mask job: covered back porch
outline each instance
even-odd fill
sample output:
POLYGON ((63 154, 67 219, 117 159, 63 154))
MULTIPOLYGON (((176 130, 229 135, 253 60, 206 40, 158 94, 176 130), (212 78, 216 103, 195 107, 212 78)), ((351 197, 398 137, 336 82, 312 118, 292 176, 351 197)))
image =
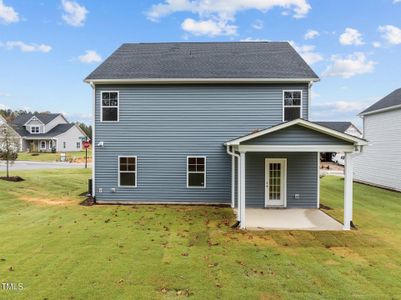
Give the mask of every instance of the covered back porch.
MULTIPOLYGON (((279 209, 291 209, 293 218, 297 215, 294 209, 311 210, 308 216, 316 216, 314 220, 326 221, 322 225, 333 222, 327 221, 328 216, 319 210, 320 182, 319 172, 320 152, 345 152, 344 208, 344 217, 343 230, 350 230, 352 222, 352 196, 353 170, 352 158, 360 152, 366 141, 322 126, 302 119, 298 119, 293 121, 285 123, 238 138, 225 143, 228 152, 232 157, 232 208, 236 207, 237 219, 241 229, 250 228, 268 228, 266 218, 275 218, 279 220, 281 214, 284 224, 291 224, 291 218, 287 219, 289 213, 279 209), (267 209, 275 209, 276 213, 263 213, 267 209)), ((310 231, 323 226, 307 226, 299 225, 300 229, 315 228, 310 231)), ((325 230, 336 230, 333 224, 325 230)), ((286 228, 297 229, 290 225, 281 227, 286 228)), ((305 223, 309 222, 308 218, 304 218, 305 223)), ((303 213, 297 216, 307 216, 303 213)))

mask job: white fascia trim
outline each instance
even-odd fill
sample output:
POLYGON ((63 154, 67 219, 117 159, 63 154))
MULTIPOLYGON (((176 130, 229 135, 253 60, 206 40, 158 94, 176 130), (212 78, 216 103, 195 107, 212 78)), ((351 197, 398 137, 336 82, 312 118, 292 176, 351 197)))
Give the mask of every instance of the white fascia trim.
POLYGON ((373 114, 377 113, 384 112, 397 109, 401 108, 401 104, 399 105, 397 105, 393 106, 380 109, 372 111, 371 111, 364 113, 360 113, 359 116, 364 117, 364 116, 373 114))
POLYGON ((340 139, 344 140, 348 142, 356 143, 358 145, 365 145, 369 144, 365 141, 356 137, 351 136, 325 127, 302 119, 297 119, 292 121, 288 122, 254 133, 225 143, 224 145, 238 145, 243 142, 249 140, 256 138, 263 135, 277 131, 296 125, 300 125, 307 128, 318 131, 322 133, 327 134, 340 139))
POLYGON ((31 120, 35 118, 35 119, 41 123, 43 125, 47 125, 45 124, 39 119, 35 116, 33 116, 22 126, 26 126, 31 120))
POLYGON ((321 79, 315 78, 144 78, 142 79, 92 79, 84 80, 84 82, 91 84, 106 84, 111 83, 120 84, 124 84, 128 83, 133 84, 141 84, 145 83, 150 84, 155 84, 184 83, 271 83, 294 82, 307 83, 312 82, 316 82, 321 79))
POLYGON ((350 146, 338 145, 240 145, 237 149, 241 152, 355 152, 355 147, 351 145, 350 146))

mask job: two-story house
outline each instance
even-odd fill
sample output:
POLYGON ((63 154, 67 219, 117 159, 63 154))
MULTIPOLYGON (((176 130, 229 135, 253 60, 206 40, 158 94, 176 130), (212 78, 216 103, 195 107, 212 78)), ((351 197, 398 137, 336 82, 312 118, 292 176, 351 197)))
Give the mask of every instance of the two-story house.
POLYGON ((82 150, 82 138, 87 136, 76 124, 70 123, 67 120, 61 113, 42 113, 32 114, 30 113, 17 116, 9 125, 14 131, 16 135, 20 140, 20 151, 41 152, 49 152, 53 151, 58 152, 65 152, 78 151, 82 150))
POLYGON ((98 203, 167 203, 190 204, 229 204, 236 208, 241 228, 246 228, 246 208, 319 208, 319 152, 346 152, 344 229, 349 229, 352 219, 352 154, 366 144, 364 140, 309 121, 311 87, 319 78, 292 47, 288 42, 229 42, 225 43, 176 43, 124 44, 85 79, 93 88, 94 135, 93 195, 98 203))

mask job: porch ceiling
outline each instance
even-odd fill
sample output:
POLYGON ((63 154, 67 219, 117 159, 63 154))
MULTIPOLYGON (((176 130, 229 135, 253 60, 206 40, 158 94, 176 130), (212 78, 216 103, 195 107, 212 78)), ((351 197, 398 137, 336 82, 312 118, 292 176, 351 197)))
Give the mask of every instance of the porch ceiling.
POLYGON ((258 209, 246 208, 246 228, 250 230, 297 230, 320 231, 338 231, 343 230, 343 225, 318 209, 258 209))

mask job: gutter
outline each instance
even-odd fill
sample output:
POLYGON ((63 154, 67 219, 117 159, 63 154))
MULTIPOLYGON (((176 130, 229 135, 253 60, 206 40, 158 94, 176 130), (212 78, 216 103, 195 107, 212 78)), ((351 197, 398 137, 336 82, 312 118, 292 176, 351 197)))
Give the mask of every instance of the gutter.
POLYGON ((374 111, 363 112, 359 114, 360 117, 364 117, 364 116, 378 113, 383 112, 394 110, 401 108, 401 103, 400 105, 396 105, 380 109, 372 110, 374 111))
POLYGON ((318 78, 139 78, 135 79, 125 78, 120 79, 85 79, 84 82, 91 84, 132 84, 160 84, 183 83, 304 83, 317 82, 321 80, 318 78))

